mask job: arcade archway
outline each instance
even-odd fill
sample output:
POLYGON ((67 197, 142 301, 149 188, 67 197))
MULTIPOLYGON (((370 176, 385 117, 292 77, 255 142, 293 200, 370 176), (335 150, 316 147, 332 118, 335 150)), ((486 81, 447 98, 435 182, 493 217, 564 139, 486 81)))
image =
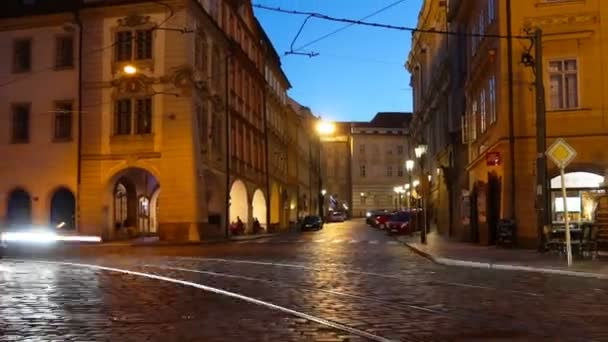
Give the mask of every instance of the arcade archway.
POLYGON ((258 220, 262 226, 266 225, 267 210, 265 197, 262 191, 259 189, 254 192, 254 194, 252 202, 252 206, 253 218, 258 220))
POLYGON ((233 184, 231 188, 230 195, 230 202, 229 213, 230 223, 235 222, 239 219, 246 225, 248 221, 248 214, 249 204, 246 186, 242 181, 236 180, 233 184))

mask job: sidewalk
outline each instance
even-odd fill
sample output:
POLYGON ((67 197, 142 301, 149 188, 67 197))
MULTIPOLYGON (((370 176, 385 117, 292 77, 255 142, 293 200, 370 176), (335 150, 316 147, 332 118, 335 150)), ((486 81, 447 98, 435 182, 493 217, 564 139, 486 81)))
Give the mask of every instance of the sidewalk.
POLYGON ((450 266, 457 266, 535 272, 604 279, 608 279, 608 265, 607 258, 601 254, 596 260, 584 259, 574 259, 572 267, 568 267, 565 258, 555 254, 545 254, 539 253, 534 250, 524 249, 499 248, 494 246, 482 246, 470 243, 452 241, 435 233, 428 233, 426 245, 420 244, 420 235, 400 236, 397 239, 418 253, 438 264, 450 266))
POLYGON ((280 233, 265 233, 261 234, 247 234, 234 236, 230 236, 227 240, 225 237, 214 239, 209 239, 201 241, 186 241, 182 242, 164 241, 160 241, 158 237, 150 237, 140 238, 125 242, 114 242, 104 243, 104 245, 110 245, 114 244, 119 245, 121 244, 133 246, 175 246, 198 245, 210 244, 217 243, 235 241, 241 241, 254 240, 264 238, 269 238, 277 235, 280 233))

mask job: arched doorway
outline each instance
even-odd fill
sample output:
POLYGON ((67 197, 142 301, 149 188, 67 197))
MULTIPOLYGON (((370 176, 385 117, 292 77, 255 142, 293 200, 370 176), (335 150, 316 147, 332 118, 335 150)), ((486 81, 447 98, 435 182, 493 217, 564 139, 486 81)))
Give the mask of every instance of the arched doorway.
POLYGON ((120 172, 111 179, 109 184, 111 191, 111 209, 109 213, 112 231, 110 234, 113 238, 128 238, 145 235, 157 234, 158 230, 158 215, 160 186, 157 179, 149 171, 139 168, 129 168, 120 172))
POLYGON ((259 189, 254 192, 254 194, 252 202, 252 206, 253 218, 257 218, 257 219, 264 228, 267 222, 266 218, 267 214, 266 200, 264 195, 262 191, 259 189))
POLYGON ((31 224, 31 215, 32 209, 31 198, 30 194, 26 191, 22 189, 15 189, 9 194, 7 203, 7 207, 6 222, 8 226, 17 227, 22 226, 26 226, 31 224))
POLYGON ((229 213, 230 223, 235 222, 239 219, 247 226, 248 219, 249 205, 247 190, 245 185, 242 181, 236 180, 233 184, 230 193, 230 202, 229 213))
POLYGON ((52 227, 56 227, 71 230, 75 229, 75 210, 76 202, 74 194, 68 188, 59 188, 52 194, 50 209, 50 223, 52 227))
POLYGON ((220 176, 208 170, 206 170, 204 178, 205 194, 207 207, 208 223, 212 232, 213 231, 217 234, 221 233, 222 222, 225 220, 225 189, 221 184, 225 184, 222 180, 220 176))

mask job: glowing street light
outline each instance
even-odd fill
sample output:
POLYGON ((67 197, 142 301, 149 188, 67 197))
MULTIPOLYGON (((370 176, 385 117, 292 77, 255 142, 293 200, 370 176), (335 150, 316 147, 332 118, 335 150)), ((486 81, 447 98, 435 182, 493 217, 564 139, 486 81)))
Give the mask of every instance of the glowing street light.
POLYGON ((324 196, 325 196, 327 192, 324 188, 322 191, 321 189, 321 195, 324 196))
POLYGON ((126 74, 131 75, 136 74, 137 72, 137 68, 132 65, 127 65, 123 67, 123 70, 126 74))
POLYGON ((413 184, 413 187, 416 187, 420 185, 420 181, 418 180, 414 180, 412 184, 413 184))
POLYGON ((407 184, 405 184, 405 190, 409 190, 411 186, 409 183, 407 184))
POLYGON ((411 172, 413 170, 414 166, 414 161, 412 160, 407 160, 405 163, 406 170, 409 172, 411 172))
POLYGON ((334 123, 325 121, 319 121, 317 124, 316 129, 319 135, 331 135, 335 133, 336 127, 334 123))

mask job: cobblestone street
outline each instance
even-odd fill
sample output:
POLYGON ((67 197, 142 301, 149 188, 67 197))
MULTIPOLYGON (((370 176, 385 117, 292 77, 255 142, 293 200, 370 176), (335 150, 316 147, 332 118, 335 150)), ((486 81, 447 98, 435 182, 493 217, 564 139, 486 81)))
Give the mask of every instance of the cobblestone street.
POLYGON ((36 253, 13 253, 0 261, 0 340, 115 341, 356 341, 362 340, 443 341, 503 341, 608 340, 608 284, 601 280, 527 273, 438 266, 415 254, 380 231, 365 226, 360 220, 327 225, 319 232, 285 234, 264 239, 197 246, 166 247, 94 246, 72 247, 36 253))

